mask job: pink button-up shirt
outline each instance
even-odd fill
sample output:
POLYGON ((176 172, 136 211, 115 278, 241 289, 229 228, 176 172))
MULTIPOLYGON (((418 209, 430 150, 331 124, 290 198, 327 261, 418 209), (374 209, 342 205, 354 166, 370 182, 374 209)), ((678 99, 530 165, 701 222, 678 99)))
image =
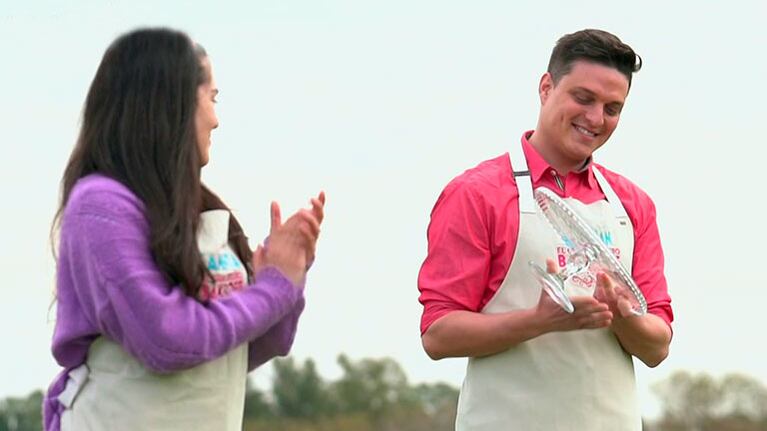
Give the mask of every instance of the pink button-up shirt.
MULTIPOLYGON (((435 321, 453 310, 480 311, 493 296, 506 276, 515 252, 519 226, 519 196, 507 154, 483 162, 453 179, 444 189, 433 208, 428 233, 428 253, 418 276, 419 300, 424 306, 421 322, 421 334, 435 321)), ((560 176, 537 152, 528 142, 531 131, 523 134, 522 143, 534 187, 546 186, 563 197, 572 197, 586 204, 605 199, 593 173, 594 168, 600 169, 625 207, 634 229, 634 247, 632 267, 632 276, 647 300, 649 312, 660 317, 670 325, 673 315, 664 274, 664 260, 657 224, 654 204, 645 192, 625 178, 594 163, 579 171, 560 176)))

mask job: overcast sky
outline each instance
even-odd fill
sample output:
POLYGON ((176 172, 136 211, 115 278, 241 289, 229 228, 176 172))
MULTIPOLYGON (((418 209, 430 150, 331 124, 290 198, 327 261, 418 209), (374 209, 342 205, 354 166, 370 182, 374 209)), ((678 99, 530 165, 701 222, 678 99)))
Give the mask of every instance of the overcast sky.
MULTIPOLYGON (((342 352, 353 358, 393 356, 413 381, 461 383, 465 360, 430 361, 420 347, 416 277, 426 250, 426 229, 431 208, 445 183, 461 172, 518 144, 522 132, 535 127, 538 110, 537 85, 555 40, 563 34, 591 26, 613 31, 644 58, 644 67, 635 79, 617 131, 595 158, 643 187, 655 199, 676 318, 671 355, 658 369, 636 368, 644 414, 658 414, 649 386, 679 369, 722 374, 739 371, 767 382, 764 311, 767 301, 765 266, 764 192, 759 192, 765 155, 767 10, 764 1, 595 2, 425 1, 309 1, 265 0, 250 2, 56 1, 20 2, 0 0, 0 67, 3 170, 0 192, 4 198, 0 244, 3 280, 0 313, 0 397, 24 395, 48 384, 58 370, 49 350, 55 312, 50 311, 55 267, 47 241, 61 174, 76 137, 84 97, 104 50, 117 35, 140 26, 171 26, 185 31, 208 50, 221 93, 217 107, 221 126, 213 134, 212 162, 203 172, 204 179, 235 211, 251 237, 258 241, 267 234, 269 200, 276 199, 291 213, 322 188, 328 193, 327 213, 316 263, 307 282, 307 306, 292 353, 299 359, 314 358, 322 375, 331 380, 341 374, 334 360, 342 352)), ((255 371, 257 382, 268 382, 269 368, 255 371)))

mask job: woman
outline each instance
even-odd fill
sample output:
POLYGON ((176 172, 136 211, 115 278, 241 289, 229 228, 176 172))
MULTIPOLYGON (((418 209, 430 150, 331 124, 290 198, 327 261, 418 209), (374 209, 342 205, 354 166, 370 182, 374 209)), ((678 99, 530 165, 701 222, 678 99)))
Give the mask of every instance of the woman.
POLYGON ((218 125, 214 107, 217 90, 207 55, 183 33, 165 29, 145 29, 122 35, 107 49, 87 95, 80 136, 62 178, 62 197, 56 223, 59 231, 59 250, 57 262, 57 318, 53 340, 53 356, 65 368, 50 386, 44 404, 45 430, 191 430, 241 430, 247 372, 277 355, 288 353, 304 303, 303 286, 306 270, 311 263, 323 215, 324 193, 311 200, 311 209, 302 209, 282 223, 279 206, 272 202, 272 224, 267 245, 251 252, 241 226, 220 199, 200 182, 200 169, 208 162, 211 131, 218 125))

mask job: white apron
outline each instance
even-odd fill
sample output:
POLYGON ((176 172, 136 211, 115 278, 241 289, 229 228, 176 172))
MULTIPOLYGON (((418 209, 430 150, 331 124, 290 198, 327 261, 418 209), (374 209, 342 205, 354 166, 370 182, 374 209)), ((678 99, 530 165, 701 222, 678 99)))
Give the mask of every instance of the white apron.
MULTIPOLYGON (((460 393, 456 426, 457 431, 491 431, 508 430, 531 431, 641 431, 641 421, 636 398, 633 362, 609 329, 548 333, 491 356, 479 358, 469 358, 466 376, 460 393)), ((562 264, 570 250, 541 213, 533 199, 531 179, 522 149, 518 147, 511 153, 517 169, 515 174, 520 196, 520 212, 519 235, 515 252, 509 271, 498 290, 481 312, 487 314, 533 308, 537 303, 542 289, 528 267, 529 260, 544 265, 547 258, 555 258, 562 264)), ((607 199, 586 205, 572 198, 565 199, 595 230, 630 273, 633 253, 633 228, 620 201, 599 171, 592 168, 607 199)), ((592 295, 595 287, 596 274, 583 274, 565 285, 568 295, 592 295)))
MULTIPOLYGON (((103 336, 96 339, 90 347, 86 363, 71 372, 66 387, 58 399, 66 408, 61 418, 61 431, 99 430, 128 431, 144 430, 183 431, 195 430, 226 431, 241 431, 242 425, 247 373, 247 343, 242 344, 222 357, 189 369, 168 374, 158 374, 148 370, 118 344, 103 336)), ((214 298, 243 287, 247 278, 247 272, 228 244, 229 211, 213 210, 202 213, 198 238, 198 244, 203 258, 217 283, 204 282, 200 298, 214 298)))

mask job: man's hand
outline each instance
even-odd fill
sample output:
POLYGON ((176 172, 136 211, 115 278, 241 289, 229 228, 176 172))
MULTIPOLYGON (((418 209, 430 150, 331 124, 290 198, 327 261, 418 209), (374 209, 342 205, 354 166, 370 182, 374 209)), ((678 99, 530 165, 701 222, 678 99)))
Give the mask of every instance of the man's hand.
POLYGON ((632 311, 632 305, 627 295, 630 295, 630 293, 620 289, 611 277, 604 273, 597 274, 597 284, 594 297, 601 302, 607 304, 617 318, 626 318, 635 316, 632 311))
POLYGON ((640 359, 648 366, 654 367, 661 363, 667 356, 672 333, 668 325, 659 317, 649 313, 642 316, 637 316, 632 313, 631 301, 625 296, 629 293, 617 289, 615 281, 605 273, 599 273, 597 279, 597 286, 595 297, 607 305, 616 317, 610 326, 624 350, 640 359))
MULTIPOLYGON (((504 351, 519 344, 550 332, 605 328, 612 326, 613 314, 607 305, 590 296, 578 296, 570 298, 576 310, 572 313, 568 313, 552 300, 545 291, 541 291, 538 303, 529 309, 517 310, 502 313, 486 314, 471 311, 459 310, 453 311, 436 320, 422 336, 423 348, 432 359, 439 359, 447 357, 479 357, 491 355, 504 351)), ((547 270, 551 273, 557 273, 555 261, 547 260, 547 270)))
MULTIPOLYGON (((569 297, 575 309, 573 313, 567 313, 562 307, 552 300, 546 292, 542 290, 536 309, 535 315, 541 326, 542 333, 561 331, 567 331, 579 329, 596 329, 610 327, 613 317, 613 312, 608 305, 591 296, 575 296, 569 297)), ((555 262, 547 258, 547 272, 552 273, 557 273, 558 269, 555 262)))

